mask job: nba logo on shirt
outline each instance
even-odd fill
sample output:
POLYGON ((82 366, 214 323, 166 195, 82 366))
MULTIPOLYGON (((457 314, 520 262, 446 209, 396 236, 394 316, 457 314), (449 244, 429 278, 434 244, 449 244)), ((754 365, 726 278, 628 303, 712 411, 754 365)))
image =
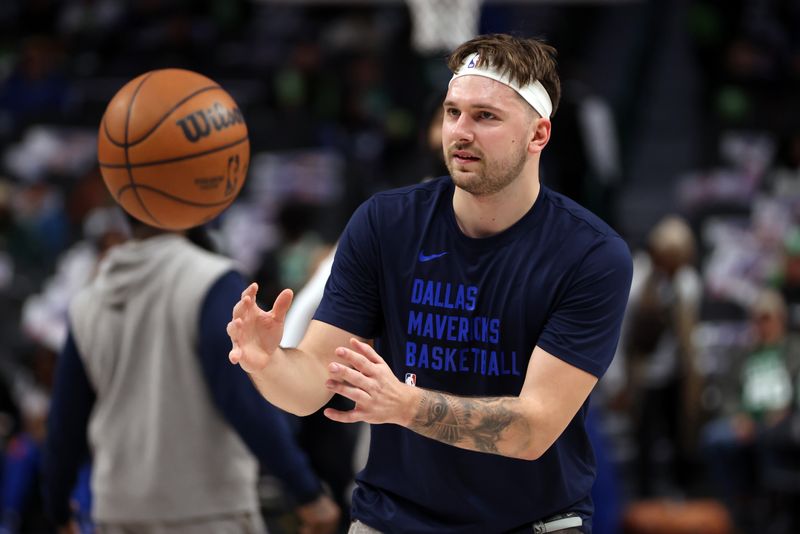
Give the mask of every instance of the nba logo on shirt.
POLYGON ((416 386, 416 374, 412 373, 406 373, 405 376, 405 384, 412 386, 416 386))

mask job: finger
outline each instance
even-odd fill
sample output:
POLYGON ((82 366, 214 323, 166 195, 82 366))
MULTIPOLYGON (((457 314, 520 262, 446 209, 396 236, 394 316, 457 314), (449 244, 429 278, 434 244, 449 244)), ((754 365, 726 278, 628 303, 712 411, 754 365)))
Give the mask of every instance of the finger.
POLYGON ((369 378, 356 369, 353 369, 347 366, 337 362, 331 362, 328 367, 329 376, 331 380, 343 382, 347 382, 357 387, 366 391, 373 389, 374 384, 373 380, 369 378))
POLYGON ((249 295, 244 295, 236 304, 233 309, 233 317, 240 317, 247 313, 252 307, 255 300, 249 295))
POLYGON ((336 380, 326 380, 325 385, 329 391, 339 394, 355 402, 356 404, 368 402, 370 400, 370 396, 363 390, 348 383, 336 380))
POLYGON ((365 342, 359 340, 355 338, 351 338, 350 343, 354 350, 365 356, 367 359, 373 363, 380 363, 384 361, 382 357, 377 353, 371 345, 365 342))
POLYGON ((362 412, 360 412, 356 409, 348 411, 341 411, 330 408, 326 408, 323 413, 328 418, 334 421, 344 423, 352 423, 366 421, 362 412))
POLYGON ((226 331, 234 344, 235 344, 239 341, 242 334, 243 322, 242 318, 235 318, 227 324, 226 331))
POLYGON ((235 322, 239 319, 234 319, 228 323, 226 327, 226 331, 231 340, 235 343, 238 338, 239 331, 238 324, 235 322))
POLYGON ((253 282, 242 292, 241 297, 243 298, 246 296, 250 296, 254 301, 258 290, 258 284, 255 282, 253 282))
POLYGON ((282 323, 284 321, 293 299, 293 293, 291 289, 284 289, 276 298, 272 310, 273 317, 278 321, 282 323))
POLYGON ((229 353, 229 360, 233 365, 238 364, 241 359, 241 349, 238 347, 234 347, 229 353))
POLYGON ((336 349, 336 355, 366 376, 373 376, 374 372, 374 365, 371 361, 361 354, 351 349, 344 347, 340 347, 336 349))

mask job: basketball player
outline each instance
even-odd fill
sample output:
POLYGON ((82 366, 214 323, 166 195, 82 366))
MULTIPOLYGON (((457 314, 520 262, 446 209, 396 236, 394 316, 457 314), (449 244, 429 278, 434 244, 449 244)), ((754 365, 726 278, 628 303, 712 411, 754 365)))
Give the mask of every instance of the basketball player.
POLYGON ((445 100, 442 142, 450 176, 376 195, 356 210, 341 239, 323 299, 308 330, 296 349, 279 348, 283 323, 293 295, 286 289, 267 313, 255 305, 255 283, 243 293, 227 329, 233 343, 230 361, 243 367, 270 402, 299 415, 312 413, 336 392, 356 402, 353 411, 325 410, 327 417, 340 422, 371 422, 370 456, 353 495, 351 532, 446 532, 469 533, 529 532, 591 533, 591 490, 595 474, 594 459, 584 427, 588 396, 614 356, 633 271, 628 246, 614 231, 590 212, 539 183, 539 158, 548 141, 560 91, 553 48, 540 41, 491 34, 468 41, 455 50, 448 61, 453 74, 445 100))
POLYGON ((230 260, 198 247, 181 234, 160 231, 132 220, 134 239, 112 249, 101 264, 97 277, 70 303, 70 335, 59 359, 44 455, 45 502, 50 518, 66 532, 71 532, 69 494, 80 464, 92 449, 92 515, 98 533, 264 533, 256 487, 259 461, 281 479, 298 504, 297 511, 306 533, 333 533, 341 512, 327 495, 291 436, 284 414, 264 401, 243 373, 219 358, 232 348, 224 329, 231 309, 245 285, 230 260))

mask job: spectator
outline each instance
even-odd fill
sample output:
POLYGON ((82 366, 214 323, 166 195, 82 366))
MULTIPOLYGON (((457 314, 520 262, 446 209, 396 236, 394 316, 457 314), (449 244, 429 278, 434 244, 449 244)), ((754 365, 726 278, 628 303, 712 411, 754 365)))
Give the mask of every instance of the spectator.
POLYGON ((701 292, 701 281, 693 263, 695 255, 695 241, 691 230, 684 220, 676 216, 667 216, 649 232, 647 251, 636 255, 634 263, 634 280, 629 301, 622 347, 627 369, 629 404, 631 408, 638 448, 637 473, 638 491, 641 496, 651 496, 657 491, 656 485, 662 481, 671 486, 660 490, 682 489, 688 483, 691 452, 694 447, 693 435, 696 428, 699 387, 699 376, 695 367, 691 336, 697 321, 701 292), (656 473, 656 447, 670 455, 669 466, 661 473, 656 473), (674 473, 676 480, 669 480, 669 473, 674 473))
POLYGON ((762 292, 751 308, 751 322, 753 334, 753 343, 742 356, 732 355, 739 362, 735 391, 727 397, 726 407, 721 417, 710 422, 703 430, 702 444, 712 480, 734 516, 741 523, 754 520, 749 514, 757 486, 756 443, 765 432, 782 422, 790 412, 793 395, 792 377, 800 364, 800 348, 787 334, 787 314, 785 301, 778 292, 769 289, 762 292))

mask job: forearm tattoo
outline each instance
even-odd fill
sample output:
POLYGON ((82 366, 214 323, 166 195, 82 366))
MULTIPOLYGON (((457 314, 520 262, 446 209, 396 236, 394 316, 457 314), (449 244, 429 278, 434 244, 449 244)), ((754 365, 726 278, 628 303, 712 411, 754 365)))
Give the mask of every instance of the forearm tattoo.
POLYGON ((505 433, 507 438, 513 438, 520 450, 530 442, 530 428, 526 419, 512 406, 519 400, 513 397, 497 397, 475 398, 452 396, 433 391, 424 391, 420 404, 409 428, 418 433, 445 443, 479 451, 500 454, 498 446, 505 433))

